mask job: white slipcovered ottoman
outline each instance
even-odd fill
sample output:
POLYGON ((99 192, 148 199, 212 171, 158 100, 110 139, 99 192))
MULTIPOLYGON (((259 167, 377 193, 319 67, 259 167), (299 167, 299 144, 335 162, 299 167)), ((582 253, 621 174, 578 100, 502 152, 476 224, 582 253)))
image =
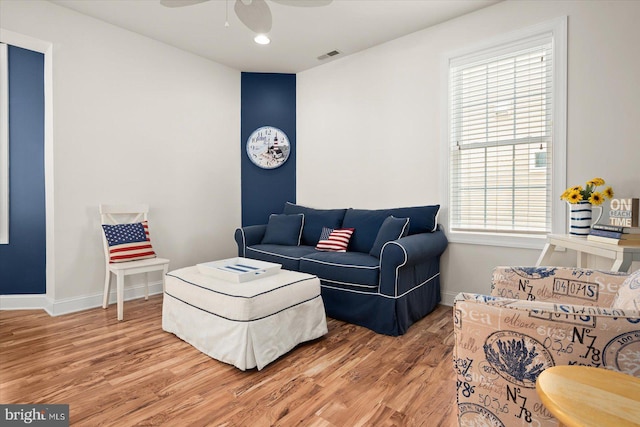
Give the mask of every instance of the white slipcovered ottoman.
POLYGON ((242 370, 254 368, 260 369, 303 342, 319 338, 328 332, 323 302, 320 293, 320 283, 317 276, 284 270, 277 274, 243 283, 229 282, 199 273, 197 267, 193 266, 169 272, 166 277, 166 285, 163 303, 162 327, 166 331, 174 334, 214 359, 231 364, 242 370))

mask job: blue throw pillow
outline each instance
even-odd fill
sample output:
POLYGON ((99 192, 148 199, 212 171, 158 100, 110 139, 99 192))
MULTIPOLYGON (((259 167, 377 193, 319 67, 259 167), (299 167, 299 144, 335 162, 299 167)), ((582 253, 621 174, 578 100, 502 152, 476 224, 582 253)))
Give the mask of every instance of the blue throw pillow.
POLYGON ((409 218, 397 218, 393 216, 389 216, 384 221, 378 232, 377 236, 371 249, 369 254, 378 258, 380 257, 381 251, 383 246, 386 242, 396 240, 407 235, 409 228, 409 218))
POLYGON ((265 233, 261 243, 264 244, 274 244, 292 246, 299 246, 304 222, 304 214, 295 214, 291 215, 281 214, 271 214, 269 220, 265 233))
POLYGON ((342 226, 342 228, 353 228, 356 230, 351 239, 349 249, 355 252, 360 252, 366 254, 370 252, 372 248, 378 232, 386 218, 393 214, 388 210, 354 209, 350 208, 346 212, 342 226))

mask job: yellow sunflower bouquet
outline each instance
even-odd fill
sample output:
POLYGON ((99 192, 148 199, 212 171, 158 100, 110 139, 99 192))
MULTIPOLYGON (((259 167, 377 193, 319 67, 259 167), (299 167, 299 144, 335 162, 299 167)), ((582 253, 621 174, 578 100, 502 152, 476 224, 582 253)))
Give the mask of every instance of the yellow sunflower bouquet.
POLYGON ((597 188, 605 185, 605 181, 601 178, 596 177, 586 182, 586 187, 578 186, 568 187, 563 193, 560 198, 568 203, 575 204, 581 202, 588 202, 595 206, 601 205, 606 199, 610 199, 615 195, 612 187, 608 186, 602 191, 597 191, 597 188))

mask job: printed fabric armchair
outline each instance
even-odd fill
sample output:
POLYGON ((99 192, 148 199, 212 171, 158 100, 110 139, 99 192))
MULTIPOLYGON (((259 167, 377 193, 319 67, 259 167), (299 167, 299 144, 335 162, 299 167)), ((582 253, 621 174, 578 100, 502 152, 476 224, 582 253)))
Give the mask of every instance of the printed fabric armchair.
POLYGON ((458 421, 460 426, 557 426, 558 422, 543 405, 535 389, 536 379, 544 369, 557 365, 585 365, 614 370, 640 377, 640 270, 630 274, 576 268, 554 267, 497 267, 493 273, 491 296, 462 293, 456 296, 453 313, 455 342, 454 353, 454 366, 457 382, 458 421))

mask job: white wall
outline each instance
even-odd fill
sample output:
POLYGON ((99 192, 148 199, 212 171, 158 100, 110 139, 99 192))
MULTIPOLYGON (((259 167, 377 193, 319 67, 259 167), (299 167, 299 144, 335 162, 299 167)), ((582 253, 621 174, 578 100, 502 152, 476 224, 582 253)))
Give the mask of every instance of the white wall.
MULTIPOLYGON (((638 53, 640 2, 600 1, 507 1, 459 18, 298 74, 297 125, 297 199, 299 203, 320 207, 347 207, 378 208, 439 203, 443 200, 441 180, 446 173, 446 165, 441 164, 442 139, 446 122, 446 79, 442 70, 445 55, 492 37, 562 16, 568 16, 568 84, 567 185, 578 185, 595 176, 603 177, 620 196, 640 196, 640 151, 638 147, 640 98, 640 57, 638 53)), ((488 293, 490 272, 497 265, 534 265, 540 251, 451 243, 442 260, 443 298, 448 304, 459 291, 488 293)), ((575 265, 574 253, 554 254, 554 262, 560 265, 575 265)), ((592 265, 598 268, 610 268, 611 261, 593 258, 592 265)))
POLYGON ((233 232, 240 222, 240 72, 47 2, 3 0, 0 4, 0 25, 5 29, 53 43, 53 163, 53 180, 54 214, 54 281, 48 284, 48 295, 54 295, 52 312, 61 312, 98 304, 102 292, 104 269, 97 204, 140 202, 151 205, 150 226, 152 242, 158 255, 171 259, 170 270, 236 254, 233 232))
MULTIPOLYGON (((48 284, 60 310, 99 304, 103 274, 97 207, 100 202, 145 202, 151 204, 151 233, 158 254, 172 259, 171 269, 235 254, 232 234, 240 219, 240 72, 43 1, 0 1, 0 27, 53 43, 53 161, 54 251, 53 279, 48 284)), ((351 207, 376 208, 438 203, 442 200, 440 181, 446 171, 440 160, 443 114, 443 55, 491 37, 566 14, 569 18, 568 184, 579 184, 596 175, 606 178, 619 195, 640 196, 640 152, 637 148, 640 125, 638 114, 640 59, 638 53, 640 2, 538 1, 507 1, 297 75, 297 202, 320 207, 351 207)), ((443 295, 448 303, 458 291, 488 292, 490 270, 496 265, 534 264, 539 251, 451 244, 442 260, 443 295)), ((559 263, 575 262, 570 253, 554 257, 559 263)), ((594 258, 594 266, 607 269, 611 262, 594 258)))

